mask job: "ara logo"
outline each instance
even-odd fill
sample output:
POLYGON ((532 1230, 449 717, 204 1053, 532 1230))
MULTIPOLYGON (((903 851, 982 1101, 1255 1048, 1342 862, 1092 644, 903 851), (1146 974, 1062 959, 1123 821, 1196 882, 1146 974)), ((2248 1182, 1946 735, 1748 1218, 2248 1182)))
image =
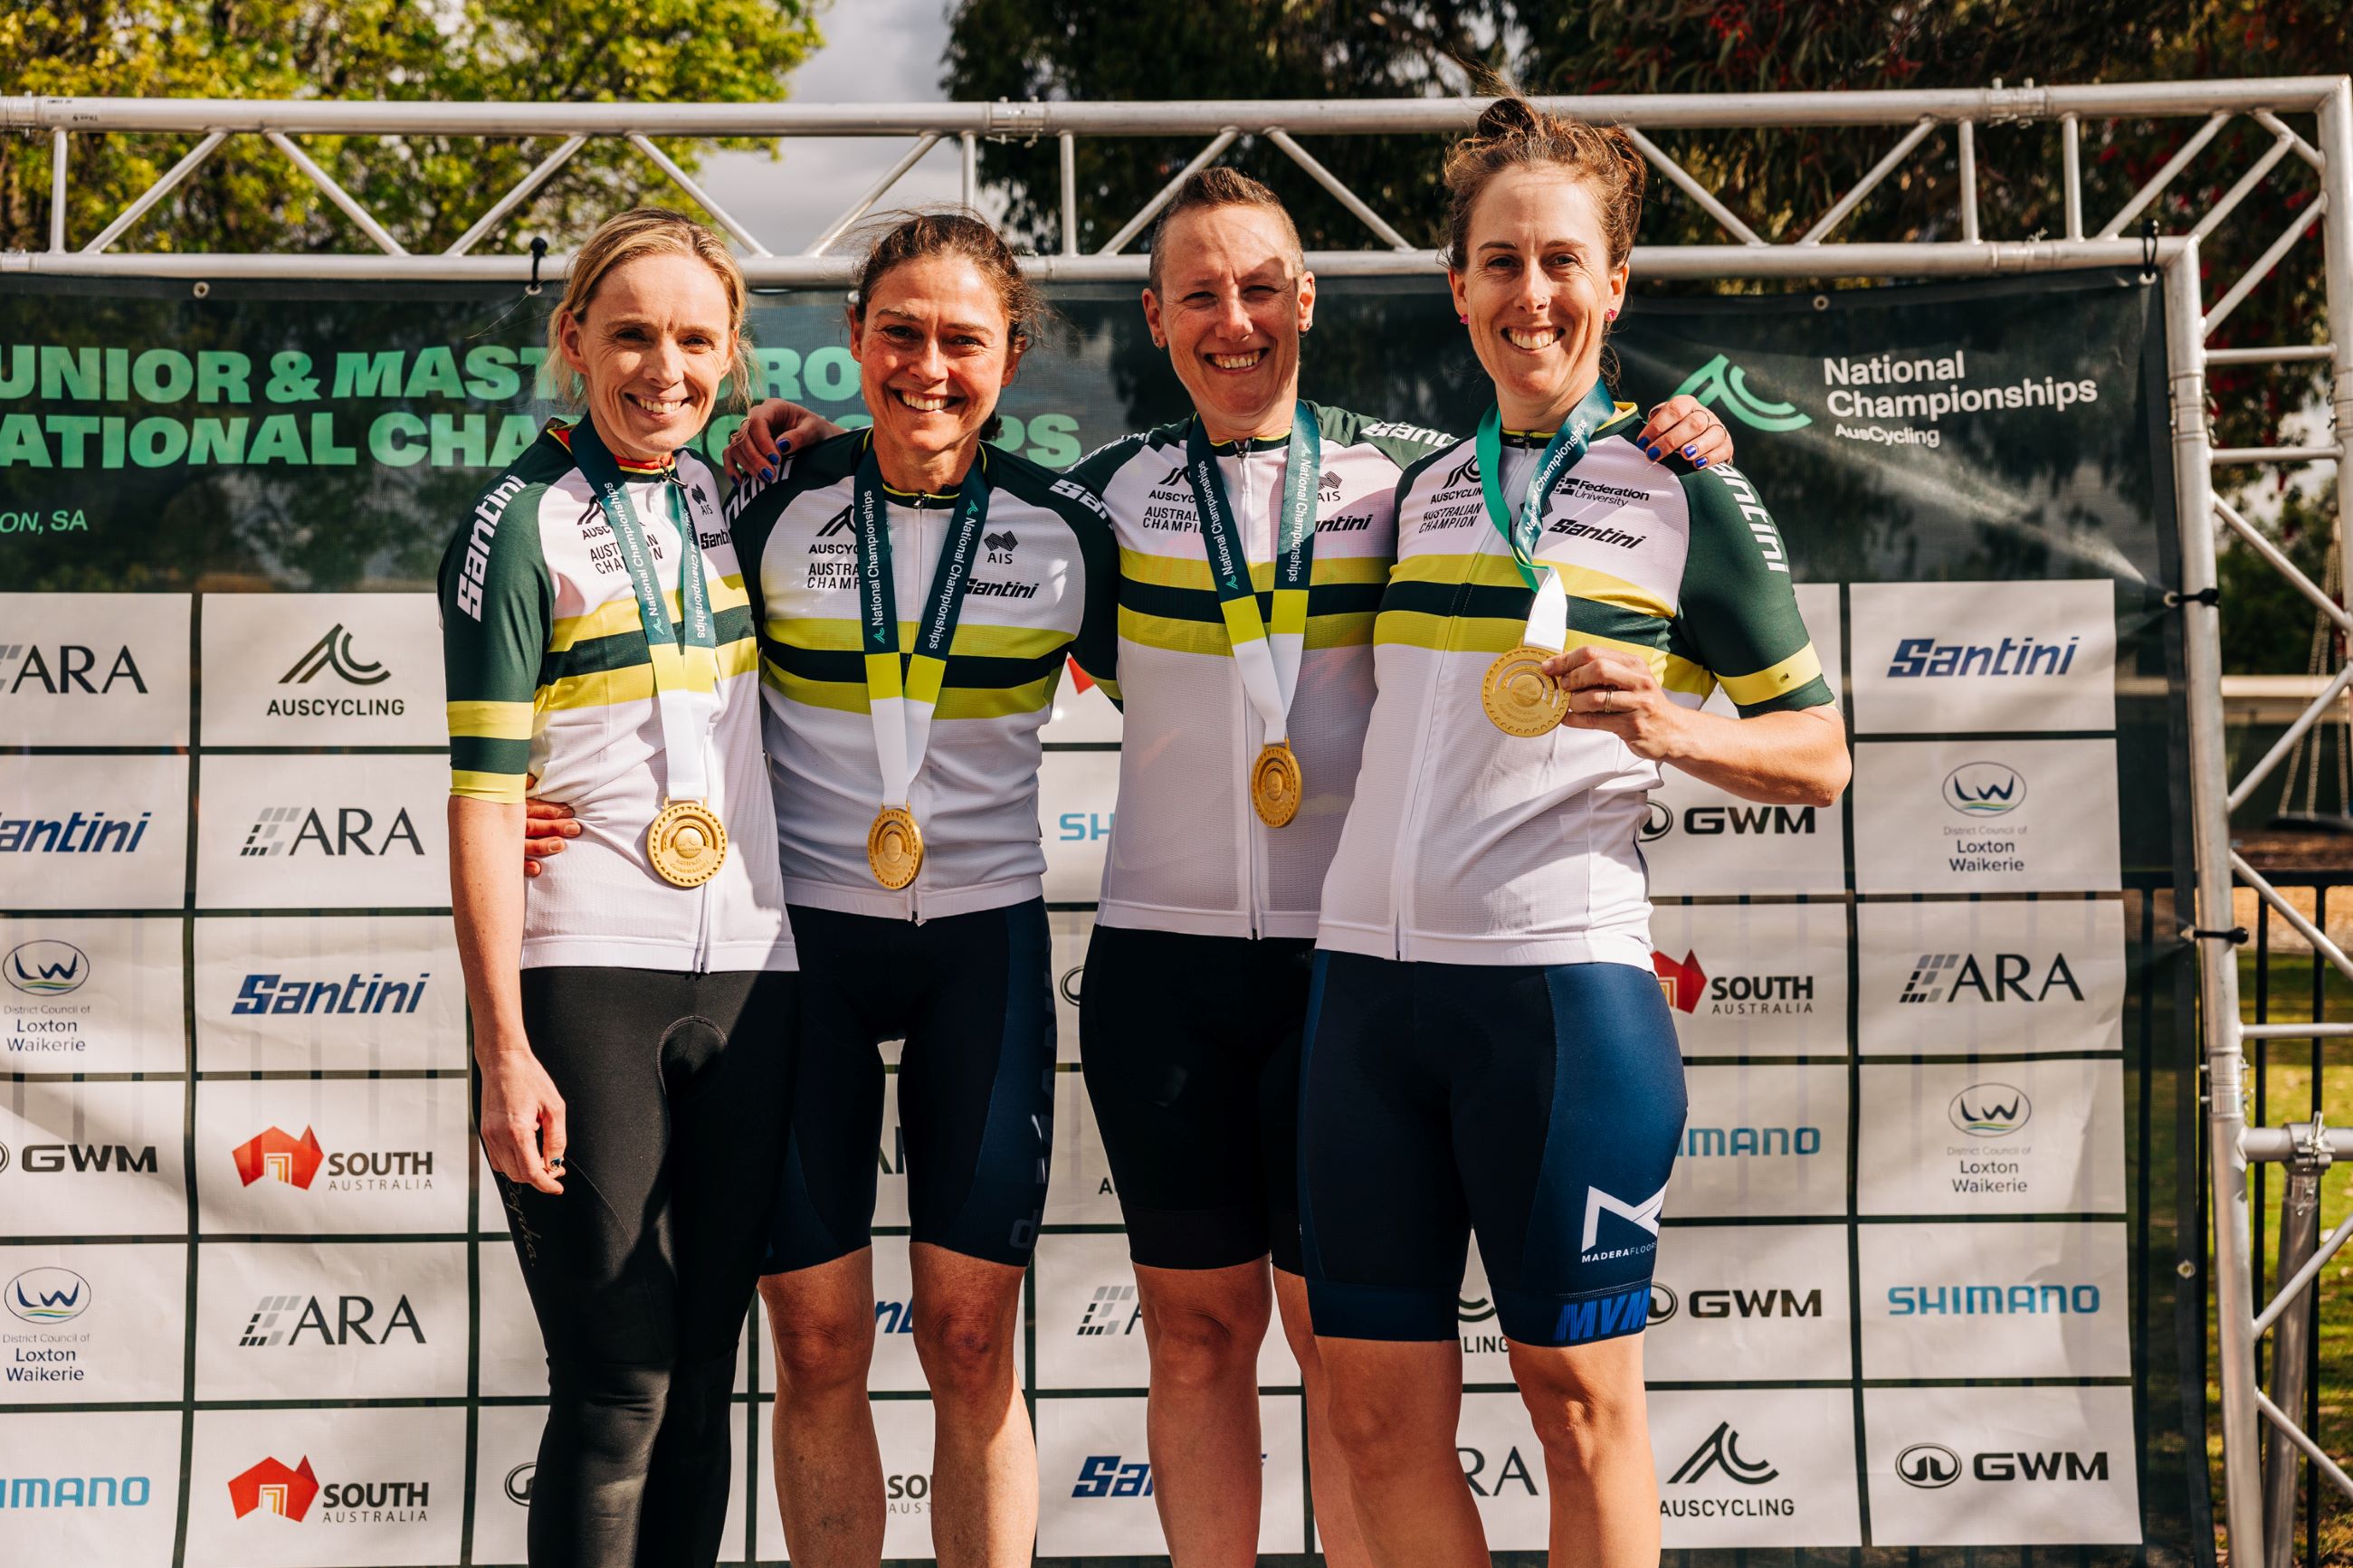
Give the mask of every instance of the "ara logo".
POLYGON ((377 685, 389 679, 390 672, 381 664, 367 661, 353 652, 351 635, 341 623, 331 627, 280 679, 279 684, 306 684, 329 668, 348 684, 363 686, 377 685))
POLYGON ((363 807, 346 806, 334 810, 332 829, 319 809, 294 805, 263 807, 238 852, 241 858, 295 857, 308 851, 336 858, 353 855, 372 858, 392 853, 396 846, 405 846, 407 853, 422 858, 425 852, 419 836, 405 807, 398 809, 393 820, 378 834, 374 814, 363 807))
POLYGON ((59 1268, 41 1267, 21 1272, 7 1284, 5 1300, 8 1310, 21 1321, 45 1326, 66 1322, 80 1315, 89 1306, 91 1293, 89 1282, 76 1272, 59 1268))
POLYGON ((1629 1203, 1596 1186, 1588 1185, 1582 1225, 1581 1257, 1588 1261, 1626 1257, 1655 1249, 1666 1190, 1664 1186, 1641 1202, 1629 1203), (1598 1247, 1603 1215, 1611 1215, 1646 1233, 1650 1240, 1629 1246, 1606 1248, 1598 1247))
POLYGON ((1967 816, 1988 817, 2007 815, 2022 803, 2027 792, 2024 778, 2014 770, 2000 763, 1980 761, 1963 764, 1947 776, 1942 792, 1948 807, 1967 816))
POLYGON ((2031 1101, 2023 1090, 2004 1083, 1988 1082, 1970 1085, 1952 1098, 1948 1114, 1956 1129, 1978 1138, 1999 1138, 2017 1133, 2031 1120, 2031 1101))
POLYGON ((1654 968, 1666 1000, 1672 1007, 1685 1014, 1693 1014, 1704 994, 1706 979, 1694 951, 1689 950, 1680 963, 1670 958, 1663 952, 1654 949, 1651 955, 1654 968))
POLYGON ((1122 1455, 1092 1455, 1083 1459, 1071 1497, 1080 1499, 1153 1497, 1154 1493, 1151 1466, 1147 1461, 1126 1461, 1122 1455))
POLYGON ((308 1126, 299 1141, 274 1125, 233 1150, 233 1160, 245 1187, 267 1177, 308 1190, 325 1157, 312 1129, 308 1126))
POLYGON ((306 1516, 321 1489, 307 1455, 291 1469, 275 1458, 267 1458, 227 1482, 236 1518, 242 1519, 258 1510, 301 1522, 306 1516))
POLYGON ((1673 396, 1691 395, 1704 405, 1720 406, 1722 412, 1752 427, 1769 432, 1787 432, 1811 425, 1811 417, 1789 403, 1768 401, 1748 389, 1745 370, 1720 353, 1697 369, 1676 388, 1673 396))
POLYGON ((373 1346, 390 1343, 395 1335, 404 1333, 417 1345, 427 1342, 408 1297, 402 1295, 380 1326, 370 1331, 378 1311, 377 1302, 364 1295, 338 1296, 332 1319, 321 1297, 288 1294, 261 1297, 238 1340, 240 1349, 300 1345, 303 1333, 311 1333, 321 1345, 342 1346, 354 1342, 373 1346))
POLYGON ((1142 1323, 1136 1287, 1130 1283, 1097 1286, 1074 1332, 1081 1337, 1134 1334, 1142 1323))
POLYGON ((50 696, 76 693, 110 695, 119 685, 142 695, 149 691, 128 645, 119 645, 116 652, 102 661, 97 649, 86 645, 60 644, 49 649, 32 644, 0 645, 0 689, 12 696, 33 685, 50 696))
POLYGON ((90 966, 86 954, 73 944, 52 939, 37 939, 15 946, 0 963, 0 971, 16 990, 37 996, 62 995, 78 989, 88 977, 90 966))
POLYGON ((1748 1486, 1761 1485, 1778 1478, 1778 1468, 1769 1461, 1752 1461, 1743 1457, 1739 1450, 1740 1435, 1725 1421, 1721 1422, 1669 1479, 1669 1484, 1697 1485, 1718 1470, 1729 1479, 1748 1486))
POLYGON ((1507 1489, 1515 1489, 1531 1498, 1541 1495, 1535 1479, 1536 1468, 1531 1467, 1517 1446, 1508 1447, 1498 1465, 1482 1447, 1457 1445, 1458 1457, 1468 1486, 1478 1497, 1493 1498, 1502 1495, 1507 1489), (1490 1464, 1496 1465, 1493 1476, 1487 1476, 1490 1464))
POLYGON ((2059 989, 2078 1003, 2085 999, 2063 953, 2056 953, 2038 979, 2033 962, 2024 953, 1993 953, 1990 975, 1977 953, 1947 952, 1921 953, 1906 982, 1898 1004, 1956 1004, 1967 996, 1977 1001, 2041 1003, 2059 989))
POLYGON ((841 510, 817 531, 817 538, 833 537, 849 531, 852 524, 852 508, 845 505, 841 510))

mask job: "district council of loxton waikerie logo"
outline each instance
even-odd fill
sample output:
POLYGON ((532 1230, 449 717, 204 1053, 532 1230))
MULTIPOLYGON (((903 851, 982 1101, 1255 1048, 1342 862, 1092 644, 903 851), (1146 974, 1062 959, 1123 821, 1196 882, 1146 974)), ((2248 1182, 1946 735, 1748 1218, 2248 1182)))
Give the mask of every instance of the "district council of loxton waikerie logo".
POLYGON ((231 1152, 243 1185, 249 1186, 267 1176, 307 1191, 323 1161, 324 1154, 312 1129, 307 1126, 300 1140, 273 1125, 231 1152))
POLYGON ((1963 764, 1947 776, 1942 792, 1948 807, 1965 816, 1981 817, 2006 815, 2021 805, 2026 795, 2026 780, 2014 770, 1998 762, 1979 761, 1963 764))
POLYGON ((16 945, 0 963, 0 971, 14 989, 30 995, 46 996, 63 995, 79 988, 89 976, 91 965, 86 954, 73 944, 52 939, 37 939, 16 945))
POLYGON ((1722 412, 1752 427, 1770 432, 1786 432, 1811 425, 1811 417, 1788 402, 1770 402, 1748 389, 1745 370, 1719 353, 1688 376, 1671 396, 1692 395, 1704 405, 1720 406, 1722 412))
POLYGON ((267 1458, 227 1482, 236 1518, 242 1519, 258 1510, 301 1522, 321 1489, 307 1455, 290 1468, 273 1457, 267 1458))
POLYGON ((90 1305, 91 1293, 89 1282, 76 1272, 59 1268, 40 1267, 21 1272, 7 1283, 5 1300, 7 1310, 21 1321, 46 1327, 79 1317, 90 1305))

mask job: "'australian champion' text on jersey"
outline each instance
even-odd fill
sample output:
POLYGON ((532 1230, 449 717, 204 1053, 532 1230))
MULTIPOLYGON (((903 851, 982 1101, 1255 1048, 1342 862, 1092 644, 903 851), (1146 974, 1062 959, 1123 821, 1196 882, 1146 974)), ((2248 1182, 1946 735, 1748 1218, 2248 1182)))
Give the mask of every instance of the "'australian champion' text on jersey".
MULTIPOLYGON (((849 432, 792 457, 776 480, 740 491, 728 509, 761 637, 762 700, 786 900, 848 913, 919 920, 1008 906, 1040 896, 1045 862, 1036 812, 1040 737, 1066 658, 1109 672, 1112 542, 1097 500, 1082 487, 1018 455, 991 447, 983 455, 991 492, 980 552, 955 630, 923 764, 911 784, 909 805, 923 834, 924 859, 913 885, 895 892, 879 886, 865 857, 882 788, 863 664, 853 489, 865 433, 849 432)), ((883 489, 902 652, 915 646, 915 626, 955 514, 955 497, 909 495, 883 489)))
MULTIPOLYGON (((1310 405, 1322 442, 1303 649, 1287 738, 1301 764, 1305 794, 1296 816, 1281 829, 1267 828, 1251 808, 1248 770, 1266 739, 1264 722, 1248 700, 1220 608, 1186 468, 1189 419, 1114 441, 1082 461, 1072 475, 1102 496, 1116 531, 1119 562, 1116 691, 1124 710, 1116 828, 1108 846, 1098 920, 1105 925, 1226 936, 1314 937, 1321 889, 1348 809, 1373 698, 1372 627, 1395 545, 1395 487, 1402 468, 1447 440, 1431 432, 1369 421, 1345 411, 1310 405)), ((1264 616, 1270 616, 1289 441, 1277 438, 1217 444, 1218 467, 1264 616)))
MULTIPOLYGON (((1523 641, 1533 596, 1485 509, 1472 442, 1466 440, 1409 468, 1398 488, 1398 559, 1383 595, 1374 635, 1377 689, 1352 810, 1324 889, 1320 946, 1405 960, 1517 965, 1605 961, 1650 967, 1647 883, 1636 837, 1660 770, 1607 731, 1564 727, 1536 739, 1505 735, 1484 716, 1480 689, 1492 658, 1523 641)), ((1746 477, 1730 467, 1692 470, 1653 465, 1629 438, 1640 419, 1628 416, 1601 434, 1546 500, 1534 556, 1558 572, 1568 597, 1567 643, 1632 651, 1646 659, 1674 702, 1697 708, 1720 683, 1744 716, 1833 701, 1799 612, 1780 537, 1746 477)), ((1525 495, 1538 449, 1506 444, 1504 493, 1515 508, 1525 495)))

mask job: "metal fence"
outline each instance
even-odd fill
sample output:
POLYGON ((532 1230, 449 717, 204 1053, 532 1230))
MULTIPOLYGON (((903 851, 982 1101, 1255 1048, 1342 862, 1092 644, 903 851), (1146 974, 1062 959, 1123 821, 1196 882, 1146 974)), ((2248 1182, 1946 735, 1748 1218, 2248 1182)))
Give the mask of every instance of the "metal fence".
MULTIPOLYGON (((2239 944, 2281 922, 2350 978, 2353 960, 2232 847, 2227 817, 2353 686, 2353 662, 2344 666, 2276 746, 2234 783, 2225 763, 2215 568, 2216 535, 2226 531, 2280 571, 2337 627, 2353 634, 2353 616, 2213 490, 2216 468, 2337 461, 2353 424, 2353 331, 2329 341, 2207 350, 2208 340, 2286 255, 2308 241, 2323 246, 2329 323, 2353 321, 2353 85, 2335 78, 1839 93, 1620 96, 1549 100, 1558 110, 1628 126, 1658 174, 1721 227, 1722 243, 1636 249, 1638 276, 1692 279, 1918 278, 2157 264, 2165 279, 2197 870, 2180 939, 2200 948, 2226 1504, 2238 1561, 2284 1563, 2293 1461, 2302 1456, 2308 1513, 2324 1481, 2353 1498, 2353 1479, 2305 1433, 2316 1403, 2309 1291, 2353 1225, 2322 1237, 2259 1315, 2253 1198, 2268 1197, 2264 1163, 2284 1163, 2297 1238, 2313 1226, 2308 1194, 2329 1159, 2353 1155, 2353 1134, 2306 1121, 2272 1127, 2263 1076, 2274 1043, 2353 1036, 2353 1023, 2271 1024, 2263 946, 2257 965, 2259 1022, 2240 1025, 2239 944), (1793 242, 1770 243, 1734 211, 1739 200, 1662 151, 1651 132, 1879 127, 1891 136, 1885 155, 1793 242), (2217 449, 2206 413, 2208 366, 2325 362, 2332 382, 2330 433, 2318 441, 2217 449), (2047 126, 2066 200, 2063 235, 2000 238, 1981 233, 1976 139, 1981 127, 2047 126), (1955 238, 1900 244, 1838 243, 1832 235, 1875 187, 1923 163, 1937 131, 1950 131, 1959 172, 1955 238), (2083 141, 2087 123, 2198 121, 2173 157, 2098 226, 2084 210, 2083 141), (2242 275, 2209 304, 2200 283, 2200 244, 2268 182, 2308 178, 2317 192, 2242 275), (2272 142, 2211 207, 2177 231, 2142 238, 2127 231, 2239 116, 2272 133, 2272 142), (2234 879, 2263 900, 2257 933, 2237 930, 2230 914, 2234 879), (2278 1335, 2273 1356, 2276 1397, 2257 1381, 2265 1334, 2278 1335), (2259 1053, 2251 1126, 2242 1041, 2259 1053), (2274 1487, 2267 1511, 2260 1452, 2269 1442, 2274 1487)), ((1060 245, 1033 268, 1055 280, 1141 280, 1145 258, 1126 250, 1182 180, 1247 134, 1281 150, 1365 223, 1367 248, 1312 253, 1310 265, 1325 275, 1425 273, 1437 265, 1313 156, 1308 142, 1342 135, 1459 132, 1482 107, 1467 100, 1124 104, 723 105, 426 103, 53 99, 0 98, 0 129, 47 135, 52 143, 53 220, 47 249, 0 257, 0 269, 86 276, 345 279, 530 279, 532 258, 472 253, 589 140, 623 140, 735 237, 755 286, 825 286, 847 281, 852 263, 829 248, 921 157, 949 138, 961 150, 965 195, 976 194, 980 140, 1056 138, 1060 148, 1060 245), (376 255, 134 253, 113 247, 220 147, 242 135, 274 146, 377 247, 376 255), (560 137, 554 149, 442 253, 413 256, 295 140, 298 136, 560 137), (654 142, 654 137, 904 137, 905 155, 802 255, 776 256, 654 142), (1079 251, 1074 149, 1081 137, 1204 136, 1200 152, 1093 254, 1079 251), (76 139, 125 133, 195 135, 195 144, 100 233, 73 247, 65 220, 76 139)), ((2338 464, 2339 516, 2353 510, 2353 478, 2338 464)))

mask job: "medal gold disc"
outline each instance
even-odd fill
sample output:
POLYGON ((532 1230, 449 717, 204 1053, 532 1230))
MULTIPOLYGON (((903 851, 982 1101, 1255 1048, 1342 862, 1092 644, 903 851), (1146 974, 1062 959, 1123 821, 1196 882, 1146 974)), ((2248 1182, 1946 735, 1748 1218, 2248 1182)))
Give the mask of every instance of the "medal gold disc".
POLYGON ((1557 656, 1559 650, 1522 644, 1498 656, 1491 664, 1482 681, 1482 704, 1492 723, 1505 733, 1521 737, 1538 737, 1559 726, 1568 710, 1567 692, 1556 679, 1542 671, 1542 663, 1557 656))
POLYGON ((710 879, 723 866, 727 853, 727 836, 719 816, 702 801, 674 801, 666 805, 647 832, 647 847, 651 867, 665 881, 681 888, 694 888, 710 879))
POLYGON ((880 886, 896 891, 912 884, 921 868, 924 852, 922 833, 911 813, 903 807, 886 806, 880 810, 870 830, 867 849, 870 867, 880 886))
POLYGON ((1250 792, 1253 807, 1260 819, 1269 827, 1281 828, 1294 817, 1303 798, 1303 783, 1301 766, 1287 742, 1274 742, 1264 746, 1253 764, 1250 775, 1250 792))

